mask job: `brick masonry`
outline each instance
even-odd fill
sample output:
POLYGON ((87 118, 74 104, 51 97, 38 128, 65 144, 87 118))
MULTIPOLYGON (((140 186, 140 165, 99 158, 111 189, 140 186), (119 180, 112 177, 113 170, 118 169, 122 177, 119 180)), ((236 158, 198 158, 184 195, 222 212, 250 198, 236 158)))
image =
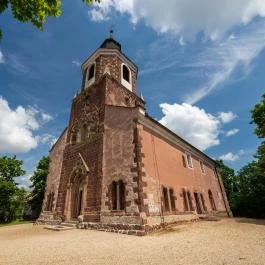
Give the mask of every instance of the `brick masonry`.
POLYGON ((131 61, 120 52, 115 49, 99 49, 82 65, 83 79, 81 91, 73 100, 68 128, 59 139, 50 153, 51 160, 43 205, 43 217, 48 195, 54 191, 53 207, 50 214, 62 220, 70 220, 77 219, 78 215, 82 215, 82 221, 79 226, 81 228, 122 231, 141 235, 166 223, 172 223, 184 220, 197 220, 197 216, 194 192, 203 195, 204 210, 202 214, 220 214, 229 215, 230 211, 223 185, 214 161, 150 118, 145 112, 145 102, 136 95, 136 88, 137 68, 131 61), (121 210, 113 210, 112 181, 122 181, 125 185, 125 208, 121 210), (121 67, 124 62, 129 67, 131 79, 131 90, 122 85, 121 67), (175 209, 166 210, 162 191, 162 187, 174 190, 170 200, 174 200, 175 209), (191 192, 191 198, 192 210, 184 209, 183 189, 191 192), (183 166, 183 158, 187 151, 191 154, 193 162, 192 169, 183 166), (94 78, 87 80, 87 72, 91 65, 95 66, 94 78), (216 208, 212 210, 207 191, 211 189, 216 208), (200 160, 204 162, 205 174, 200 171, 200 160))

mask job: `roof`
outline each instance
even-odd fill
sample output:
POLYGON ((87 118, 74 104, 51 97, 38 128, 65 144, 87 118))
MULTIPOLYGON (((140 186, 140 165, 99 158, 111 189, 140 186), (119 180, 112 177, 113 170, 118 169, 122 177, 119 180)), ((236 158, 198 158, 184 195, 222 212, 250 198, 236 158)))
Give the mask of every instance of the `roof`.
POLYGON ((113 49, 119 49, 117 50, 121 51, 121 44, 112 38, 111 37, 106 39, 105 39, 103 43, 101 44, 100 48, 113 49))
POLYGON ((50 152, 51 152, 62 137, 68 128, 69 127, 66 127, 61 134, 57 139, 55 143, 54 143, 49 151, 50 152))

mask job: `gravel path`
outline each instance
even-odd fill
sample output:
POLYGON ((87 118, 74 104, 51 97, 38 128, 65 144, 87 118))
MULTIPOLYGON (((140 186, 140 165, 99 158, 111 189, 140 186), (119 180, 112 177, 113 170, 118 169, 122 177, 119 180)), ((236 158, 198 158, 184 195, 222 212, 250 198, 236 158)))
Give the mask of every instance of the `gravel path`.
POLYGON ((119 234, 85 230, 71 230, 58 232, 45 230, 42 226, 34 226, 31 224, 19 225, 0 228, 0 264, 6 265, 55 264, 73 265, 78 264, 106 264, 110 265, 115 264, 158 264, 156 265, 199 264, 222 265, 229 264, 236 265, 238 264, 265 265, 265 220, 260 221, 249 219, 224 219, 216 222, 204 221, 176 226, 165 232, 159 232, 143 237, 130 236, 119 234))

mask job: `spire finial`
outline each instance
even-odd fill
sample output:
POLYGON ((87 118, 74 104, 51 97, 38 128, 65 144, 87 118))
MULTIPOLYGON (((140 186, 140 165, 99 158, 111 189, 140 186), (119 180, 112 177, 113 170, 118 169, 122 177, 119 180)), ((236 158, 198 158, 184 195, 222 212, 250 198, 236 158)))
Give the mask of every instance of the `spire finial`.
POLYGON ((113 30, 113 25, 110 26, 109 35, 110 33, 109 37, 112 39, 113 38, 114 28, 113 30))

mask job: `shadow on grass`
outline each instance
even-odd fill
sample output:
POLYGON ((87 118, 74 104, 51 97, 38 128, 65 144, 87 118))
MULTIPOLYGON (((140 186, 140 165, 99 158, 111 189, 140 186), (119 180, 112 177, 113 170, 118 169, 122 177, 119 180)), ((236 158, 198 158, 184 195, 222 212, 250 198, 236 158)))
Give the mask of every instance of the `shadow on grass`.
POLYGON ((241 218, 235 217, 237 218, 233 218, 239 223, 246 223, 250 224, 261 225, 265 226, 265 219, 259 219, 245 218, 241 218))

